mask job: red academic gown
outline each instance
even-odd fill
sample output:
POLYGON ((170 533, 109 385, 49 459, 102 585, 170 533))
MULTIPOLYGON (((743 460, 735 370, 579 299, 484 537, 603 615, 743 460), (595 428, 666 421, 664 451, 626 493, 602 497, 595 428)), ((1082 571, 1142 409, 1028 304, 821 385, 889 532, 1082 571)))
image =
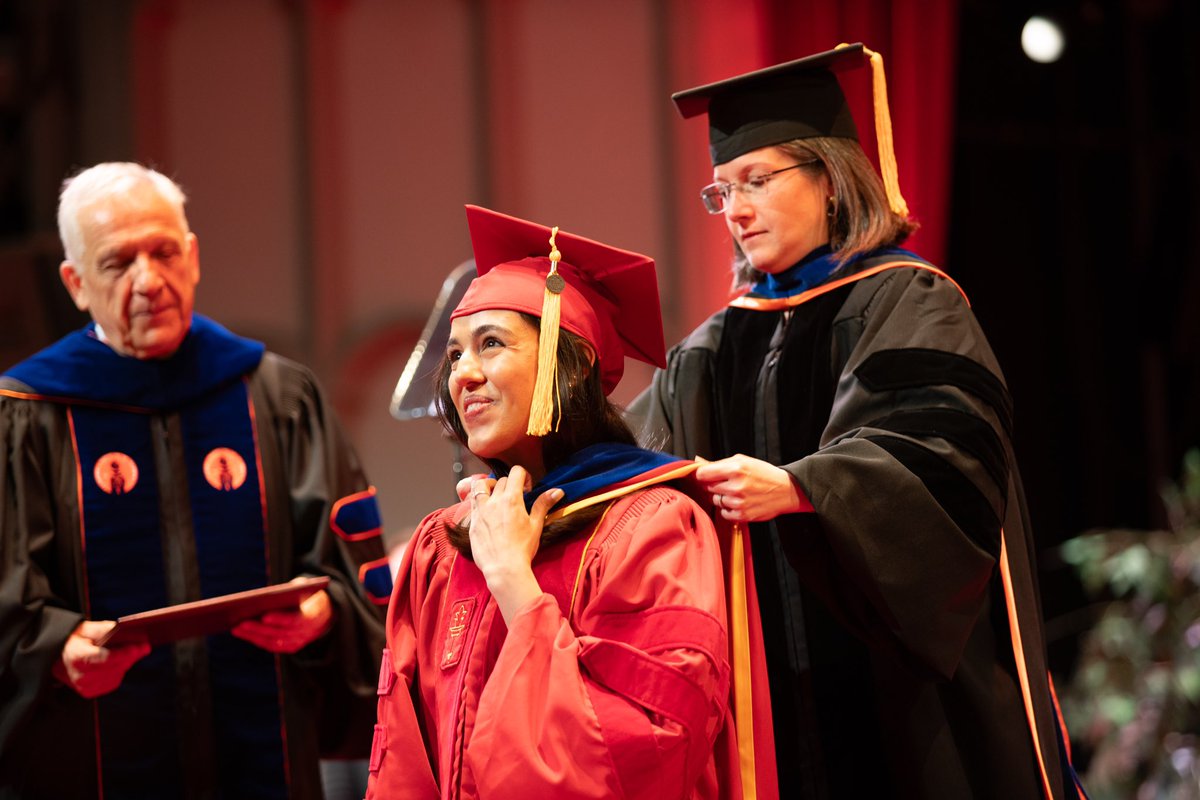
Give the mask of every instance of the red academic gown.
MULTIPOLYGON (((468 502, 436 512, 424 520, 406 551, 390 606, 368 798, 709 798, 743 796, 730 704, 731 673, 721 545, 710 518, 687 495, 660 484, 617 498, 591 530, 541 548, 532 566, 545 593, 518 612, 509 631, 478 569, 448 544, 444 524, 467 515, 468 502)), ((760 797, 771 796, 774 764, 759 763, 760 797)), ((771 756, 769 710, 760 708, 764 752, 771 756)))

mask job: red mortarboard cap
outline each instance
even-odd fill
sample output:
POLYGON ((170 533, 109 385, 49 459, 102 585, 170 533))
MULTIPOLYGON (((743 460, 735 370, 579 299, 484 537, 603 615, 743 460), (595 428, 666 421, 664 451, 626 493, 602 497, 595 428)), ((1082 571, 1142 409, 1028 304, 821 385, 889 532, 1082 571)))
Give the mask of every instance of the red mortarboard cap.
POLYGON ((710 125, 710 149, 714 166, 725 163, 746 152, 795 139, 818 137, 858 138, 853 117, 834 73, 863 66, 868 61, 862 44, 853 44, 673 94, 672 99, 683 118, 688 118, 707 113, 710 125))
MULTIPOLYGON (((625 355, 662 368, 666 362, 658 289, 653 260, 647 256, 614 247, 560 230, 554 240, 562 256, 557 268, 566 285, 561 293, 560 326, 587 340, 596 349, 605 394, 612 392, 623 374, 625 355)), ((465 206, 478 276, 472 283, 450 319, 489 309, 507 309, 541 317, 547 277, 550 270, 551 228, 476 206, 465 206)))

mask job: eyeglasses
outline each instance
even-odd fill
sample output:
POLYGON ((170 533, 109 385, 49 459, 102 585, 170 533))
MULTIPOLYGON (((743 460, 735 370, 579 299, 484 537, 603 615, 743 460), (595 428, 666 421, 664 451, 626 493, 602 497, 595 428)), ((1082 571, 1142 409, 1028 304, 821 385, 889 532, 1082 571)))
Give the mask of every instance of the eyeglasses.
POLYGON ((730 182, 718 181, 704 187, 700 193, 702 201, 707 212, 714 215, 724 212, 730 198, 735 190, 747 197, 759 197, 766 193, 767 187, 773 177, 785 172, 818 163, 818 158, 762 174, 752 174, 743 181, 730 182))

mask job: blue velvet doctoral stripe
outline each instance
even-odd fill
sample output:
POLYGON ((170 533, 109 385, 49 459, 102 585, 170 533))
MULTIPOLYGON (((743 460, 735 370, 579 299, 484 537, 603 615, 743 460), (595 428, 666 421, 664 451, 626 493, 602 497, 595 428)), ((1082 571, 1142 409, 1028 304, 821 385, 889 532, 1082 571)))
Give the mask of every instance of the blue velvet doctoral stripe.
POLYGON ((184 452, 195 537, 197 560, 203 596, 207 597, 259 587, 267 584, 267 551, 255 441, 245 382, 239 381, 201 403, 186 407, 180 413, 184 452), (245 468, 244 483, 235 489, 223 490, 210 485, 203 468, 206 457, 216 448, 225 448, 237 454, 245 468))
MULTIPOLYGON (((268 583, 268 543, 261 501, 262 497, 255 438, 246 383, 238 380, 200 402, 183 408, 180 413, 186 472, 195 537, 196 559, 203 598, 260 587, 268 583), (235 488, 214 487, 204 473, 204 460, 216 447, 234 451, 245 466, 244 482, 235 488)), ((286 797, 286 780, 275 656, 227 633, 208 637, 209 665, 212 687, 214 729, 222 787, 237 797, 286 797)))
MULTIPOLYGON (((110 619, 167 605, 168 601, 164 575, 158 490, 149 419, 145 416, 76 406, 72 411, 80 464, 82 513, 90 619, 110 619), (138 470, 136 484, 128 470, 125 475, 127 491, 117 495, 102 490, 94 478, 94 468, 101 457, 117 451, 132 459, 138 470)), ((174 665, 171 650, 160 646, 128 671, 119 690, 98 699, 103 779, 107 796, 135 796, 141 787, 178 785, 182 777, 175 747, 162 745, 177 739, 174 665)), ((101 466, 107 474, 110 457, 101 466)))
MULTIPOLYGON (((76 439, 80 454, 85 544, 92 618, 105 619, 167 605, 162 546, 160 507, 149 415, 73 405, 76 439), (138 482, 125 494, 108 494, 99 487, 92 473, 98 458, 115 451, 130 457, 138 467, 138 482)), ((243 380, 227 381, 179 411, 186 484, 192 516, 201 597, 208 597, 265 585, 268 579, 267 548, 255 439, 247 389, 243 380), (215 489, 204 476, 204 458, 217 447, 233 450, 246 464, 245 481, 235 490, 215 489)), ((237 797, 287 797, 287 788, 275 656, 227 634, 207 638, 220 785, 237 797)), ((136 795, 148 785, 179 785, 181 775, 175 747, 161 744, 178 739, 175 665, 171 647, 159 647, 131 669, 119 690, 99 700, 105 792, 113 796, 136 795)))
MULTIPOLYGON (((352 542, 364 541, 381 535, 382 521, 374 489, 344 498, 337 504, 331 523, 338 535, 352 542)), ((360 572, 358 579, 374 603, 385 604, 390 597, 393 585, 390 567, 386 558, 373 566, 368 563, 360 572)))
POLYGON ((342 503, 337 509, 333 521, 334 525, 346 536, 353 537, 379 530, 382 524, 378 504, 373 493, 365 493, 351 501, 342 503))
POLYGON ((385 602, 390 598, 393 586, 393 581, 389 563, 385 560, 379 564, 365 570, 362 575, 361 582, 366 591, 374 599, 385 602))
POLYGON ((82 500, 90 618, 109 619, 159 607, 167 603, 160 534, 160 507, 149 418, 145 416, 85 407, 74 407, 72 412, 81 473, 80 496, 82 500), (119 453, 131 459, 137 469, 136 482, 125 469, 126 492, 109 495, 97 482, 94 475, 98 463, 105 478, 113 472, 110 465, 117 458, 101 458, 111 453, 119 453))
POLYGON ((163 360, 141 360, 120 355, 98 339, 93 324, 71 334, 8 370, 4 375, 20 381, 42 395, 156 410, 174 409, 253 370, 261 360, 264 352, 264 344, 234 335, 218 324, 195 313, 191 329, 178 350, 171 358, 163 360))
POLYGON ((546 474, 525 496, 526 505, 529 509, 540 494, 552 488, 561 488, 565 494, 557 505, 567 504, 610 487, 627 481, 653 469, 673 463, 685 463, 680 459, 674 456, 629 445, 610 443, 604 443, 585 448, 572 455, 569 459, 546 474))
POLYGON ((825 245, 814 250, 797 264, 778 274, 767 274, 750 288, 747 296, 768 299, 789 297, 819 286, 834 277, 835 273, 850 275, 857 271, 856 266, 865 259, 891 255, 897 259, 925 261, 914 253, 900 248, 882 248, 852 258, 844 264, 838 264, 831 249, 825 245))

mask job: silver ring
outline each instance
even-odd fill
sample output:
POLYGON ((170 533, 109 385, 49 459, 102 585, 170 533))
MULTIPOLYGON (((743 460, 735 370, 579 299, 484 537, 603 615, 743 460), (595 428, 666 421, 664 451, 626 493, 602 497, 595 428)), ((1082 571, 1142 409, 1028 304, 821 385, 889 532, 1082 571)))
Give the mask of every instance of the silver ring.
POLYGON ((485 496, 489 496, 487 491, 480 490, 478 491, 473 492, 472 497, 476 497, 481 495, 485 496))
POLYGON ((719 508, 723 507, 722 506, 722 494, 714 494, 714 505, 719 508))

